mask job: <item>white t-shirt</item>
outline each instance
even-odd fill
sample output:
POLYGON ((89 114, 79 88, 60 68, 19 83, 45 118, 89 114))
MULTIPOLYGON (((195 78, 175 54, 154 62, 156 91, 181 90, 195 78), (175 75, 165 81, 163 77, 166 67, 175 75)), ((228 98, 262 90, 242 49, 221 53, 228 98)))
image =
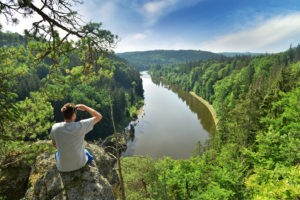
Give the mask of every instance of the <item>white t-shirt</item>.
POLYGON ((51 139, 55 140, 56 145, 59 155, 59 157, 56 163, 58 170, 64 172, 76 170, 82 167, 86 164, 87 160, 84 150, 85 148, 84 141, 84 137, 87 133, 93 129, 94 125, 94 117, 86 119, 76 122, 72 122, 68 123, 64 122, 56 123, 52 126, 52 129, 50 135, 51 139))

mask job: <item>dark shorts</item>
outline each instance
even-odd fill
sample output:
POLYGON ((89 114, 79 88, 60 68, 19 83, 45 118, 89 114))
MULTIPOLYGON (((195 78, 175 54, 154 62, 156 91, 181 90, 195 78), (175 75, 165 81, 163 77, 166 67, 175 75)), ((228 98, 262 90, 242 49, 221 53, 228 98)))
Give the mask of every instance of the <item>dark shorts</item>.
MULTIPOLYGON (((90 164, 92 161, 93 159, 94 161, 94 158, 90 152, 88 150, 84 149, 85 155, 87 156, 87 160, 88 159, 86 164, 90 164)), ((58 160, 59 156, 59 154, 57 150, 55 154, 55 159, 58 160)))

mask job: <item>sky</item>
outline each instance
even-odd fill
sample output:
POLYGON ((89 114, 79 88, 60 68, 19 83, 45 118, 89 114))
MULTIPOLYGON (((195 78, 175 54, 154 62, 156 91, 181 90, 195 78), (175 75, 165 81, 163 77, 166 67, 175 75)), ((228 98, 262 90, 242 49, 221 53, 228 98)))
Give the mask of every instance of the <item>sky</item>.
MULTIPOLYGON (((114 51, 117 52, 140 51, 160 49, 170 50, 187 49, 202 50, 216 52, 249 52, 274 53, 287 50, 290 46, 297 46, 300 42, 300 0, 187 0, 84 0, 83 4, 75 6, 76 8, 85 21, 102 22, 104 28, 119 36, 119 40, 114 51)), ((9 30, 15 32, 22 32, 22 29, 29 26, 34 17, 25 21, 16 26, 9 26, 2 23, 4 30, 9 30)))

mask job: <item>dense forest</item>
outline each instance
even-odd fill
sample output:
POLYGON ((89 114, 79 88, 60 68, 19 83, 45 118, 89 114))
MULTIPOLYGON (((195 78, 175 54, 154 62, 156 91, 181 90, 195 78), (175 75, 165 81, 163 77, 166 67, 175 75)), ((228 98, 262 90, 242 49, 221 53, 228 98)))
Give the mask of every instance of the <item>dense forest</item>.
MULTIPOLYGON (((20 111, 24 125, 26 125, 26 120, 33 120, 32 124, 39 119, 43 119, 40 126, 50 123, 46 119, 53 119, 55 121, 59 121, 63 120, 60 109, 65 102, 84 103, 93 107, 101 112, 104 117, 103 122, 96 126, 92 133, 88 135, 88 139, 96 139, 103 138, 112 133, 113 129, 110 117, 110 100, 113 105, 115 120, 120 130, 127 125, 130 119, 135 113, 133 112, 137 106, 141 106, 143 94, 142 83, 137 70, 136 70, 123 60, 110 53, 95 53, 96 63, 88 73, 83 71, 80 59, 80 51, 74 51, 63 58, 61 67, 54 70, 50 68, 54 61, 46 58, 38 63, 30 63, 34 52, 44 44, 40 42, 31 41, 27 38, 15 33, 0 33, 1 55, 3 67, 1 69, 3 92, 10 92, 9 99, 4 99, 0 106, 7 108, 8 113, 13 113, 12 108, 19 110, 22 108, 28 112, 24 113, 20 111), (34 117, 34 113, 29 114, 34 110, 28 110, 28 107, 36 109, 38 119, 31 118, 24 119, 28 117, 34 117), (41 103, 45 104, 45 112, 40 105, 41 103), (49 116, 42 116, 48 112, 49 116), (41 117, 38 113, 40 109, 41 117), (54 111, 52 117, 51 110, 54 111)), ((42 132, 37 132, 38 136, 23 132, 23 134, 31 139, 35 138, 42 139, 48 136, 48 131, 49 127, 47 124, 42 132)), ((1 120, 3 131, 14 132, 7 127, 8 122, 1 120)), ((84 117, 80 112, 78 118, 84 117)), ((24 128, 18 127, 19 130, 24 128)), ((19 124, 19 122, 14 123, 19 124)))
MULTIPOLYGON (((210 102, 216 110, 219 121, 218 130, 207 146, 200 150, 195 150, 195 155, 185 160, 161 159, 156 161, 149 157, 128 157, 122 159, 127 199, 298 199, 300 195, 300 156, 299 152, 300 140, 299 126, 300 116, 300 45, 282 53, 252 57, 240 56, 229 58, 222 57, 217 59, 169 65, 153 65, 151 69, 152 76, 170 84, 178 85, 188 91, 193 91, 210 102)), ((123 60, 108 52, 94 53, 93 57, 95 62, 92 68, 85 68, 83 60, 87 56, 76 49, 59 58, 59 62, 53 61, 53 54, 37 60, 47 43, 12 33, 1 33, 0 41, 1 45, 1 106, 3 110, 1 117, 1 156, 11 156, 12 162, 14 158, 21 159, 24 165, 29 165, 40 151, 54 151, 48 146, 33 142, 48 138, 50 128, 54 121, 61 121, 59 109, 67 101, 86 103, 100 111, 105 118, 86 139, 97 139, 113 133, 109 106, 112 102, 115 119, 119 128, 123 128, 140 104, 143 92, 139 72, 123 60)), ((79 118, 85 117, 79 114, 79 118)))
POLYGON ((245 56, 256 56, 263 55, 263 53, 259 53, 247 52, 221 52, 223 53, 218 53, 227 57, 245 56))
MULTIPOLYGON (((49 132, 53 123, 64 120, 60 110, 66 102, 81 103, 91 106, 100 112, 103 116, 103 120, 94 127, 93 131, 86 136, 86 140, 95 140, 102 139, 114 132, 111 117, 111 103, 113 110, 114 118, 118 131, 123 130, 134 116, 137 108, 143 104, 143 92, 142 83, 138 71, 123 60, 117 57, 113 53, 103 52, 93 52, 94 65, 90 67, 84 67, 83 59, 87 55, 76 49, 70 52, 63 54, 60 48, 57 52, 59 56, 60 52, 63 56, 53 58, 54 54, 50 54, 41 59, 36 59, 36 57, 40 57, 47 47, 48 43, 42 41, 38 41, 31 38, 8 32, 9 33, 0 33, 0 78, 0 105, 2 112, 0 116, 0 123, 1 159, 11 155, 10 162, 14 163, 14 159, 22 160, 26 163, 32 162, 37 154, 45 148, 49 148, 34 142, 39 140, 49 139, 49 132)), ((78 111, 77 120, 90 116, 85 113, 78 111)), ((67 48, 63 45, 61 48, 67 48)))
POLYGON ((155 50, 153 51, 149 51, 131 52, 119 53, 117 54, 118 56, 127 60, 138 69, 141 70, 149 70, 152 65, 162 64, 165 65, 172 65, 182 63, 186 63, 194 61, 213 59, 222 58, 223 56, 221 55, 206 51, 197 50, 155 50))
POLYGON ((175 160, 168 158, 161 159, 156 161, 151 158, 124 158, 123 162, 127 191, 127 195, 132 199, 267 199, 300 199, 300 45, 281 53, 253 57, 247 56, 242 56, 174 65, 160 65, 152 66, 151 73, 154 78, 158 78, 165 83, 177 85, 188 91, 193 91, 210 102, 214 106, 219 120, 217 132, 204 149, 187 160, 175 160))
MULTIPOLYGON (((200 51, 164 51, 138 52, 119 54, 122 58, 117 57, 112 51, 118 37, 107 30, 102 29, 102 23, 83 23, 79 14, 73 9, 78 0, 41 1, 38 7, 36 1, 28 0, 12 1, 0 1, 0 14, 7 23, 15 24, 24 18, 36 15, 40 17, 22 34, 0 32, 0 105, 1 109, 0 122, 0 172, 7 171, 0 174, 0 199, 7 199, 7 193, 22 198, 28 186, 28 176, 24 169, 34 170, 33 164, 40 152, 54 153, 55 149, 49 141, 49 131, 54 122, 62 120, 60 109, 65 102, 83 103, 94 108, 103 115, 103 119, 87 136, 86 140, 97 140, 115 132, 112 123, 115 122, 118 130, 123 129, 136 114, 136 109, 143 104, 143 88, 138 69, 150 69, 151 76, 168 84, 174 84, 185 90, 194 92, 211 103, 216 110, 218 119, 217 130, 207 145, 195 150, 194 155, 188 159, 178 160, 167 158, 156 160, 150 157, 122 157, 122 165, 117 166, 121 184, 120 191, 116 189, 115 194, 121 193, 122 199, 193 199, 197 200, 208 199, 300 199, 300 46, 292 47, 285 52, 267 55, 226 57, 218 54, 200 51), (27 177, 21 186, 11 184, 9 177, 19 178, 22 176, 27 177), (131 60, 131 64, 127 63, 124 58, 131 60), (123 189, 123 179, 125 183, 125 193, 123 189), (64 32, 61 36, 58 30, 64 32)), ((84 113, 78 112, 78 120, 87 117, 84 113)), ((0 31, 5 23, 0 21, 0 31)))

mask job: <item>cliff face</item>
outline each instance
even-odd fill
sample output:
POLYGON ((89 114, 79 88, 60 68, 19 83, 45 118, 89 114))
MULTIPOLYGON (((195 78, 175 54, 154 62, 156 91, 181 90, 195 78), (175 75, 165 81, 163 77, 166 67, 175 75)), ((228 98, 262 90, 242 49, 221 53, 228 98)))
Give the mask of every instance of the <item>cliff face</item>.
MULTIPOLYGON (((85 199, 110 200, 115 199, 112 190, 112 185, 119 185, 119 180, 117 174, 114 168, 116 161, 113 157, 107 154, 104 149, 96 145, 88 144, 87 148, 93 155, 95 159, 92 163, 78 170, 71 172, 59 172, 56 167, 56 162, 53 153, 43 153, 37 157, 35 164, 31 168, 31 173, 30 171, 30 167, 27 173, 21 173, 22 175, 14 173, 7 173, 5 179, 11 183, 12 183, 13 179, 19 180, 14 187, 16 187, 22 182, 30 189, 27 189, 24 199, 36 199, 40 200, 47 199, 85 199)), ((13 168, 9 168, 8 172, 12 170, 19 171, 23 168, 20 166, 16 166, 13 168)), ((18 191, 18 188, 12 188, 12 191, 18 191)), ((13 199, 13 193, 7 198, 13 199)), ((9 188, 11 184, 6 186, 9 188)), ((2 178, 4 177, 1 173, 2 178)))

